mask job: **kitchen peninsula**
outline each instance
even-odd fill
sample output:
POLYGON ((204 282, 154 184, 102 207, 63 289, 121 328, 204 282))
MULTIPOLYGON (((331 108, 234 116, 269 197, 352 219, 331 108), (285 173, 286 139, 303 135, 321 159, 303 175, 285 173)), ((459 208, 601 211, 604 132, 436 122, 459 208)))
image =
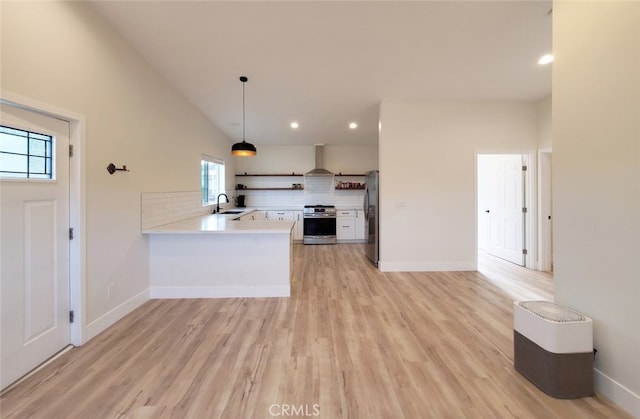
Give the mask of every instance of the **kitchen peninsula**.
POLYGON ((144 228, 141 232, 149 236, 150 298, 217 298, 240 297, 290 297, 291 252, 293 221, 243 221, 238 218, 253 211, 249 209, 237 214, 207 214, 157 226, 144 228))

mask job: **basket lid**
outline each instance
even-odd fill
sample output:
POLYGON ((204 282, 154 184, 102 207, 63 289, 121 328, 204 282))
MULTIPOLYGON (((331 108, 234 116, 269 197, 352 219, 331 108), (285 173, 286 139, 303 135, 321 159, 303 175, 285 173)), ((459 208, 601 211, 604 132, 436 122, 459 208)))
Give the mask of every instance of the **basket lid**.
POLYGON ((557 322, 570 322, 585 321, 587 317, 573 310, 551 302, 543 301, 526 301, 524 302, 520 302, 519 305, 529 311, 546 320, 557 322))

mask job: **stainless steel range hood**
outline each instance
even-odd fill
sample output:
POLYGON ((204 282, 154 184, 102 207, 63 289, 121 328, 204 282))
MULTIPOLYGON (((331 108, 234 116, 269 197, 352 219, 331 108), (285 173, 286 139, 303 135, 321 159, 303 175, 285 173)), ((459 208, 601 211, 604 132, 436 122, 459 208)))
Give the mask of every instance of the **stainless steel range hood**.
POLYGON ((334 174, 324 168, 324 145, 315 145, 315 168, 312 170, 303 174, 306 176, 333 176, 334 174))

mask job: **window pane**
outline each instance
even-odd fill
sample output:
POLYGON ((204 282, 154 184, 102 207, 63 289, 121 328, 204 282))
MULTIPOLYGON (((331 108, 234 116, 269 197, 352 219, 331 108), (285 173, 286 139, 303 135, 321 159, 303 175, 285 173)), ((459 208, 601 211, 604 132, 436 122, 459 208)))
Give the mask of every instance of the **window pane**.
MULTIPOLYGON (((42 174, 30 173, 29 178, 36 179, 51 179, 51 175, 49 174, 42 174)), ((26 177, 26 174, 25 176, 22 177, 26 177)))
POLYGON ((27 169, 27 156, 25 155, 4 154, 0 153, 0 171, 3 177, 26 177, 27 169), (17 174, 22 174, 25 176, 20 176, 17 174))
POLYGON ((46 156, 46 142, 41 140, 30 139, 30 143, 29 152, 30 155, 40 156, 42 157, 46 156))
POLYGON ((202 199, 203 204, 211 204, 216 202, 218 195, 225 192, 224 183, 224 163, 205 160, 201 160, 201 177, 202 199))
POLYGON ((27 154, 27 141, 26 137, 11 135, 3 133, 0 133, 0 151, 3 152, 27 154))
POLYGON ((9 178, 28 178, 32 177, 39 178, 51 179, 53 162, 52 154, 53 146, 53 137, 48 135, 26 131, 4 126, 0 126, 0 177, 9 178))
POLYGON ((51 141, 51 136, 48 135, 31 132, 30 131, 29 136, 30 138, 37 139, 45 141, 51 141))
POLYGON ((16 136, 28 137, 28 132, 23 130, 13 128, 5 126, 1 126, 0 128, 0 132, 10 134, 16 136))
POLYGON ((37 157, 31 156, 29 158, 29 171, 32 175, 34 173, 38 174, 42 174, 46 173, 45 170, 45 158, 41 157, 37 157))
POLYGON ((208 180, 207 173, 208 169, 207 162, 203 160, 202 162, 201 160, 201 184, 202 200, 203 204, 207 204, 209 202, 208 187, 208 180))

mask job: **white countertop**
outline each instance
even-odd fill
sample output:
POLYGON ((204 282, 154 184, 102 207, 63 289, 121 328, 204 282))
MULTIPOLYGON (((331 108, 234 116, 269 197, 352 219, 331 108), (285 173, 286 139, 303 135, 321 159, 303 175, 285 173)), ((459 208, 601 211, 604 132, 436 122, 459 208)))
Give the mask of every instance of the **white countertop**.
POLYGON ((142 234, 290 234, 295 223, 292 221, 254 221, 254 220, 242 221, 236 219, 253 211, 253 209, 248 209, 241 214, 209 214, 149 228, 142 230, 142 234))

